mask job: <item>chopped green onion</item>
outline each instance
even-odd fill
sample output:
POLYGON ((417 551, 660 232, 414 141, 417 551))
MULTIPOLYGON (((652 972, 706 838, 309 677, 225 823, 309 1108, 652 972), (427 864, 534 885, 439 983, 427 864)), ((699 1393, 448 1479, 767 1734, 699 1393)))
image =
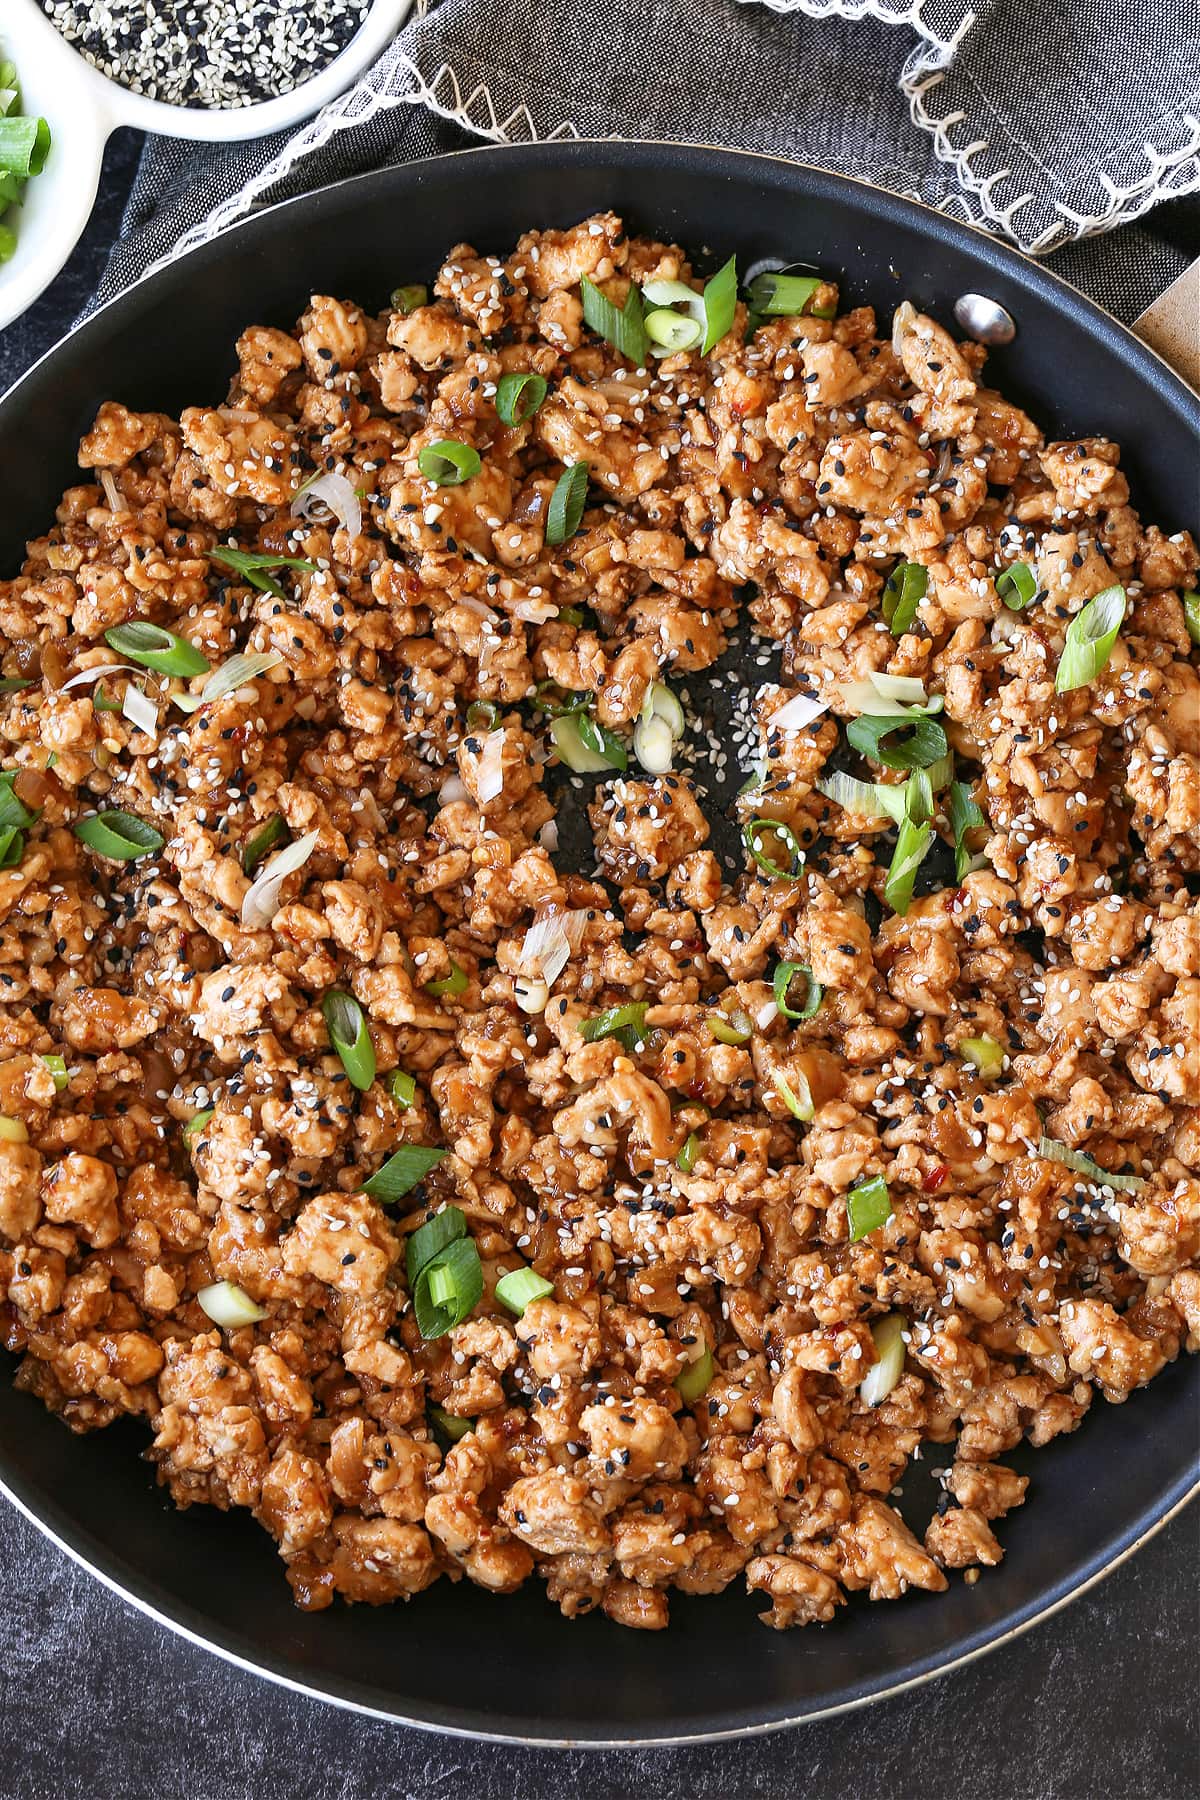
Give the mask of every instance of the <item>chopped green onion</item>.
POLYGON ((5 870, 19 866, 23 858, 25 846, 24 832, 14 826, 0 827, 0 870, 5 870))
POLYGON ((1106 667, 1126 612, 1126 593, 1122 586, 1114 585, 1100 593, 1087 603, 1069 624, 1055 680, 1055 691, 1061 694, 1090 684, 1106 667))
POLYGON ((435 998, 455 997, 466 991, 469 984, 468 977, 460 965, 451 956, 450 960, 450 972, 447 976, 425 983, 425 990, 435 998))
MULTIPOLYGON (((749 284, 747 291, 753 312, 766 317, 791 317, 801 315, 809 305, 818 289, 826 283, 820 275, 794 275, 779 271, 767 271, 760 274, 749 284)), ((811 308, 813 317, 833 317, 835 308, 811 308)))
POLYGON ((903 719, 866 715, 853 719, 847 727, 847 738, 852 747, 886 767, 894 769, 928 768, 947 754, 948 742, 944 728, 934 719, 914 711, 908 715, 911 726, 903 719))
POLYGON ((468 1230, 465 1212, 455 1206, 447 1206, 411 1234, 406 1242, 406 1274, 410 1287, 414 1284, 422 1268, 437 1258, 454 1242, 467 1236, 468 1230))
POLYGON ((705 324, 701 352, 707 356, 716 345, 733 328, 737 295, 736 257, 732 256, 706 283, 702 297, 705 324))
POLYGON ((271 572, 280 568, 293 568, 315 573, 316 565, 308 560, 271 552, 247 551, 227 545, 217 545, 207 552, 209 558, 227 566, 250 586, 259 591, 281 599, 286 598, 283 589, 271 572))
POLYGON ((838 771, 816 782, 817 791, 854 815, 866 818, 890 818, 898 824, 904 817, 905 784, 867 783, 838 771))
POLYGON ((17 246, 17 236, 15 230, 5 222, 0 222, 0 264, 6 263, 14 256, 17 246))
POLYGON ((620 739, 588 714, 576 715, 574 722, 581 742, 586 750, 601 758, 605 766, 624 771, 627 767, 628 759, 626 750, 620 739))
POLYGON ((137 860, 162 848, 166 840, 157 830, 135 815, 116 809, 107 809, 76 822, 73 828, 76 836, 90 849, 113 860, 137 860))
POLYGON ((558 622, 578 628, 584 627, 585 619, 584 609, 573 606, 560 607, 558 618, 558 622))
POLYGON ((706 1345, 700 1356, 686 1365, 675 1378, 674 1385, 686 1405, 692 1405, 702 1398, 711 1384, 715 1368, 714 1360, 711 1349, 706 1345))
POLYGON ((752 1024, 747 1014, 738 1007, 728 1013, 718 1009, 709 1012, 706 1020, 710 1033, 715 1040, 739 1048, 750 1041, 753 1029, 752 1024))
POLYGON ((39 174, 43 168, 51 146, 51 131, 45 118, 9 115, 0 119, 0 173, 8 173, 22 180, 39 174))
POLYGON ((481 730, 489 733, 496 728, 499 715, 497 706, 489 701, 474 701, 467 707, 466 719, 468 730, 481 730))
POLYGON ((550 736, 560 761, 568 768, 577 773, 593 773, 625 766, 609 760, 608 755, 589 748, 583 741, 580 729, 580 718, 576 715, 562 715, 551 719, 550 736))
POLYGON ((342 990, 333 989, 327 994, 322 1004, 322 1012, 331 1042, 352 1085, 360 1091, 369 1089, 375 1077, 376 1060, 363 1009, 355 998, 342 990))
POLYGON ((156 672, 172 676, 188 678, 208 672, 211 666, 208 660, 191 642, 175 633, 146 621, 134 621, 105 631, 106 642, 118 653, 156 672))
POLYGON ((197 1290, 196 1299, 201 1308, 214 1323, 225 1329, 234 1330, 259 1322, 267 1317, 266 1310, 257 1304, 238 1284, 228 1281, 219 1281, 197 1290))
POLYGON ((479 474, 482 464, 478 451, 458 440, 444 439, 422 447, 417 456, 417 464, 422 475, 439 487, 460 485, 479 474))
POLYGON ((416 1095, 416 1081, 413 1075, 398 1069, 393 1071, 389 1077, 388 1084, 389 1091, 394 1101, 402 1110, 406 1110, 413 1105, 416 1095))
POLYGON ((519 1318, 531 1302, 554 1295, 554 1284, 544 1278, 531 1268, 524 1267, 504 1274, 497 1282, 494 1290, 496 1299, 519 1318))
POLYGON ((1122 1174, 1112 1174, 1104 1170, 1090 1157, 1046 1136, 1039 1139, 1038 1155, 1061 1164, 1076 1173, 1086 1176, 1096 1183, 1120 1191, 1139 1191, 1145 1184, 1144 1177, 1122 1174))
POLYGON ((697 1133, 693 1132, 686 1138, 675 1159, 677 1167, 682 1174, 690 1174, 693 1170, 701 1149, 701 1141, 697 1133))
POLYGON ((403 1197, 419 1184, 447 1153, 445 1149, 405 1144, 390 1156, 370 1179, 362 1184, 361 1190, 384 1204, 390 1204, 403 1197))
POLYGON ((209 1107, 198 1112, 183 1126, 182 1135, 184 1141, 189 1141, 199 1135, 214 1116, 215 1108, 209 1107))
POLYGON ((772 1078, 774 1087, 793 1116, 800 1122, 810 1122, 814 1115, 814 1107, 808 1083, 805 1078, 800 1077, 798 1084, 801 1090, 798 1094, 781 1071, 776 1071, 772 1078))
POLYGON ((483 1296, 483 1279, 479 1253, 472 1239, 462 1236, 421 1266, 410 1290, 418 1328, 424 1338, 431 1340, 441 1336, 464 1321, 483 1296))
POLYGON ((554 717, 578 714, 586 710, 592 704, 594 696, 592 691, 572 691, 563 689, 557 682, 546 680, 537 684, 532 705, 554 717))
POLYGON ((903 1372, 906 1349, 904 1334, 908 1328, 908 1320, 901 1313, 891 1313, 876 1321, 870 1327, 877 1358, 860 1384, 859 1394, 865 1404, 872 1407, 881 1404, 896 1386, 903 1372))
POLYGON ((955 841, 955 862, 956 878, 960 883, 977 862, 966 841, 968 832, 987 826, 986 816, 973 797, 969 784, 957 781, 951 784, 948 814, 955 841))
POLYGON ((884 587, 882 597, 883 618, 894 636, 901 637, 909 630, 915 620, 920 602, 927 592, 928 572, 922 564, 911 562, 902 562, 893 570, 884 587))
POLYGON ((121 704, 108 698, 101 681, 97 683, 93 693, 93 705, 94 711, 101 712, 118 713, 122 711, 121 704))
POLYGON ((649 1002, 631 1002, 611 1008, 590 1019, 580 1022, 578 1029, 585 1042, 596 1042, 608 1037, 618 1037, 627 1032, 631 1033, 635 1040, 643 1040, 646 1034, 645 1019, 649 1002))
POLYGON ((37 821, 38 813, 27 808, 15 792, 15 783, 19 770, 0 771, 0 828, 26 829, 37 821))
POLYGON ((7 694, 22 691, 34 685, 31 679, 10 677, 0 679, 0 694, 7 694))
POLYGON ((760 817, 752 819, 743 828, 743 841, 754 863, 771 879, 794 881, 799 879, 806 859, 799 842, 791 828, 782 822, 760 817), (790 859, 785 869, 773 861, 762 849, 763 834, 770 834, 782 845, 790 859))
POLYGON ((849 1226, 850 1241, 855 1242, 884 1225, 892 1215, 893 1210, 887 1185, 882 1177, 875 1176, 851 1189, 846 1197, 846 1207, 849 1226))
POLYGON ((407 284, 396 288, 391 292, 390 301, 392 309, 406 315, 429 303, 429 290, 424 284, 407 284))
POLYGON ((497 414, 506 426, 516 426, 529 420, 539 409, 546 397, 548 385, 544 377, 533 371, 513 372, 503 374, 498 381, 495 402, 497 414))
POLYGON ((579 461, 565 469, 560 476, 552 493, 547 510, 544 540, 546 544, 556 546, 570 540, 578 530, 585 506, 591 466, 585 461, 579 461))
POLYGON ((1002 1046, 989 1035, 985 1034, 977 1037, 968 1037, 959 1041, 958 1050, 963 1059, 974 1067, 982 1078, 990 1080, 1002 1072, 1005 1051, 1002 1046))
POLYGON ((475 1419, 453 1415, 431 1402, 426 1409, 433 1426, 452 1442, 456 1442, 475 1429, 475 1419))
POLYGON ((1186 629, 1193 644, 1200 645, 1200 591, 1186 590, 1182 597, 1186 629))
POLYGON ((911 903, 916 873, 932 843, 934 834, 929 822, 932 813, 933 795, 929 771, 915 769, 905 786, 905 816, 900 822, 896 846, 885 884, 885 897, 895 912, 905 915, 911 903))
POLYGON ((585 275, 579 282, 584 319, 591 330, 607 341, 622 355, 640 368, 646 364, 648 352, 642 297, 637 287, 631 284, 623 308, 619 308, 594 284, 585 275))
POLYGON ((694 349, 702 341, 703 327, 697 320, 664 307, 655 309, 645 315, 644 325, 647 338, 667 354, 675 354, 694 349))
POLYGON ((289 837, 288 827, 282 817, 274 815, 263 824, 246 842, 242 855, 242 870, 249 876, 273 847, 289 837))
POLYGON ((814 981, 811 969, 806 965, 795 962, 785 961, 778 964, 773 974, 773 990, 776 1006, 781 1016, 789 1021, 802 1022, 815 1017, 823 1001, 823 987, 814 981), (788 1003, 789 990, 793 981, 802 975, 806 985, 804 1006, 801 1010, 795 1010, 788 1003))
POLYGON ((198 695, 186 693, 172 695, 173 702, 182 710, 191 713, 213 704, 286 661, 280 651, 235 654, 213 672, 198 695))
POLYGON ((999 572, 994 579, 998 595, 1006 607, 1013 611, 1021 611, 1033 601, 1038 591, 1037 577, 1028 563, 1018 561, 999 572))
POLYGON ((70 1078, 65 1061, 61 1054, 53 1053, 43 1053, 40 1058, 51 1073, 56 1091, 62 1092, 69 1084, 70 1078))

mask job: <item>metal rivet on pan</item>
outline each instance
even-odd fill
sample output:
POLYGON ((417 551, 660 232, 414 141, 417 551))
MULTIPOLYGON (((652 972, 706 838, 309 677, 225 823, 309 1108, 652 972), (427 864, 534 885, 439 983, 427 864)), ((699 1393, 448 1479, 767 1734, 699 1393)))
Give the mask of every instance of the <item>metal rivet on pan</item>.
POLYGON ((996 301, 985 295, 974 293, 966 293, 959 297, 954 304, 954 314, 958 323, 969 336, 978 341, 993 346, 1011 344, 1016 334, 1016 324, 1011 314, 996 301))

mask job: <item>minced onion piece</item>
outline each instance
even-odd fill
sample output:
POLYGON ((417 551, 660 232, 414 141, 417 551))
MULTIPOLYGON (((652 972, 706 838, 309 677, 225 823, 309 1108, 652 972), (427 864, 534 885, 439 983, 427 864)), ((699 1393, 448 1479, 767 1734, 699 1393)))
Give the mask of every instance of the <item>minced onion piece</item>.
POLYGON ((816 1015, 822 1003, 824 990, 814 979, 811 969, 807 965, 792 961, 782 961, 775 968, 772 982, 775 1007, 784 1019, 795 1022, 806 1021, 816 1015), (788 999, 791 984, 800 975, 806 982, 805 1003, 800 1011, 789 1006, 788 999))
POLYGON ((1112 1174, 1104 1170, 1091 1158, 1052 1138, 1043 1136, 1039 1139, 1038 1155, 1061 1164, 1074 1172, 1085 1176, 1097 1184, 1110 1187, 1115 1190, 1136 1192, 1145 1186, 1145 1178, 1133 1175, 1112 1174))
POLYGON ((564 913, 557 913, 535 921, 527 930, 520 954, 521 969, 536 971, 547 984, 553 984, 573 954, 577 952, 582 944, 587 922, 587 911, 576 910, 564 913))
POLYGON ((692 1405, 702 1398, 711 1384, 715 1369, 714 1358, 711 1350, 706 1344, 699 1355, 693 1360, 688 1362, 676 1377, 673 1384, 686 1405, 692 1405))
POLYGON ((1064 693, 1088 685, 1102 673, 1108 662, 1126 612, 1127 599, 1125 588, 1114 584, 1091 599, 1071 621, 1067 628, 1064 644, 1055 679, 1055 692, 1064 693))
POLYGON ((514 979, 514 997, 520 1010, 531 1016, 537 1016, 543 1012, 549 999, 550 988, 546 980, 538 976, 517 975, 514 979))
POLYGON ((440 806, 446 806, 470 799, 469 791, 457 772, 449 774, 437 791, 437 798, 440 806))
POLYGON ((887 1184, 881 1176, 875 1176, 851 1189, 846 1196, 846 1205, 850 1242, 856 1242, 884 1225, 892 1215, 893 1210, 887 1184))
POLYGON ((224 1280, 203 1287, 196 1293, 196 1299, 201 1308, 214 1323, 225 1329, 234 1330, 257 1323, 267 1317, 267 1311, 260 1306, 236 1283, 224 1280))
POLYGON ((985 1034, 976 1037, 967 1037, 960 1040, 957 1047, 962 1058, 976 1069, 982 1079, 991 1079, 1002 1072, 1005 1051, 998 1041, 989 1035, 985 1034))
POLYGON ((376 1059, 364 1012, 356 998, 340 989, 334 989, 327 994, 322 1003, 322 1011, 332 1046, 341 1061, 349 1081, 357 1089, 364 1092, 371 1087, 376 1071, 376 1059))
POLYGON ((882 596, 882 608, 884 619, 894 636, 901 637, 909 630, 915 620, 919 606, 928 589, 928 572, 922 564, 906 561, 897 565, 885 584, 882 596))
MULTIPOLYGON (((116 513, 129 510, 121 494, 111 470, 105 468, 97 471, 102 489, 110 512, 116 513)), ((0 194, 0 202, 4 198, 0 194)))
POLYGON ((122 713, 136 728, 152 738, 157 736, 158 713, 157 708, 148 696, 131 684, 126 687, 122 702, 122 713))
POLYGON ((585 507, 591 466, 585 461, 578 461, 565 469, 558 479, 548 505, 543 539, 547 545, 558 546, 571 539, 579 528, 585 507))
POLYGON ((354 486, 345 474, 335 471, 325 471, 304 483, 292 499, 290 510, 291 516, 310 519, 313 502, 320 502, 335 516, 340 526, 352 537, 358 537, 362 528, 362 507, 354 486))
POLYGON ((876 1321, 870 1327, 877 1359, 871 1366, 860 1385, 859 1393, 864 1403, 872 1407, 881 1404, 896 1386, 903 1372, 906 1348, 904 1334, 908 1328, 908 1320, 901 1313, 891 1313, 876 1321))
POLYGON ((107 675, 122 672, 140 677, 144 671, 132 664, 122 663, 89 668, 79 672, 66 681, 59 691, 64 693, 78 686, 96 681, 107 675))
POLYGON ((272 857, 251 884, 242 900, 240 914, 242 924, 252 929, 269 927, 280 908, 280 891, 286 878, 303 867, 312 855, 319 840, 319 832, 307 833, 272 857))
POLYGON ((486 804, 500 795, 504 787, 503 754, 506 733, 501 729, 491 732, 485 737, 476 770, 476 780, 478 797, 481 804, 486 804))
POLYGON ((499 1278, 494 1289, 495 1298, 517 1317, 521 1317, 527 1306, 537 1300, 554 1295, 554 1285, 528 1266, 505 1273, 499 1278))
POLYGON ((585 275, 579 283, 584 320, 591 330, 607 341, 622 355, 639 368, 646 364, 648 351, 642 295, 638 288, 631 284, 623 308, 619 308, 585 275))
POLYGON ((769 730, 780 730, 786 733, 797 732, 806 728, 829 709, 829 701, 804 693, 796 695, 768 718, 767 725, 769 730))
POLYGON ((810 1088, 806 1078, 801 1075, 798 1080, 799 1093, 797 1093, 783 1073, 777 1070, 772 1077, 773 1085, 792 1115, 800 1122, 810 1122, 815 1114, 810 1088))
POLYGON ((409 1144, 405 1144, 392 1154, 370 1178, 362 1184, 360 1191, 366 1193, 385 1205, 404 1197, 423 1180, 430 1171, 447 1153, 445 1149, 409 1144))

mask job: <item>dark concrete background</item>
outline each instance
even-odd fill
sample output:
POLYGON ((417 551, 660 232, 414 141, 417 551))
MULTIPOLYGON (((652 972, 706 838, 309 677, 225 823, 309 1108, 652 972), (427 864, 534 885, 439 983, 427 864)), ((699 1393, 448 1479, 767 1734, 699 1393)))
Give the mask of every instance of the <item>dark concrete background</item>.
MULTIPOLYGON (((429 1735, 357 1717, 270 1686, 179 1640, 108 1593, 0 1500, 0 1795, 5 1800, 431 1800, 465 1793, 482 1800, 615 1800, 634 1793, 642 1800, 885 1800, 919 1794, 922 1800, 1191 1800, 1200 1796, 1200 1688, 1196 1668, 1200 1515, 1190 1508, 1090 1594, 1021 1638, 955 1674, 861 1712, 756 1739, 680 1749, 596 1753, 518 1749, 429 1735)), ((97 212, 71 263, 42 300, 0 336, 0 392, 62 334, 92 292, 115 234, 140 145, 130 133, 110 145, 97 212)), ((1155 213, 1153 227, 1195 250, 1196 211, 1186 202, 1155 213)))

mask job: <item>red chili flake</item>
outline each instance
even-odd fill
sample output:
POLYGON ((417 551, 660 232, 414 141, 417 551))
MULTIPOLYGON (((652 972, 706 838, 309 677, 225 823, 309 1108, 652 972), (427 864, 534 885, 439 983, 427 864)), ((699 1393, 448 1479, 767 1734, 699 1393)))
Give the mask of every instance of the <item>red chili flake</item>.
POLYGON ((932 1193, 942 1186, 950 1173, 947 1165, 939 1164, 934 1167, 923 1180, 922 1185, 923 1191, 932 1193))

